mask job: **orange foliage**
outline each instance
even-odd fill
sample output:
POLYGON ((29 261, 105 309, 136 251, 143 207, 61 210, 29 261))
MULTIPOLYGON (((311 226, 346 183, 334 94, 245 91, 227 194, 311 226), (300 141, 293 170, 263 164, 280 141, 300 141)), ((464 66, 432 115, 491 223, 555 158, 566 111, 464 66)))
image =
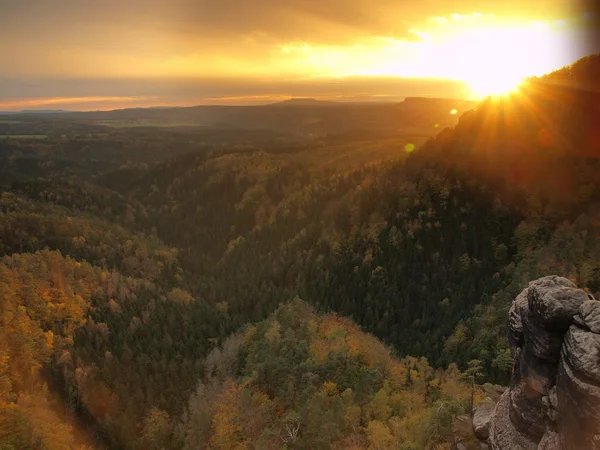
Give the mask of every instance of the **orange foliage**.
POLYGON ((390 370, 392 359, 390 352, 376 337, 361 331, 359 326, 352 322, 349 318, 341 317, 334 313, 324 316, 317 328, 317 335, 312 339, 310 347, 312 356, 322 361, 327 358, 329 353, 338 354, 345 354, 353 358, 361 358, 369 368, 377 367, 385 373, 390 370))
POLYGON ((325 395, 330 396, 337 394, 337 387, 336 383, 328 381, 325 381, 322 386, 321 390, 325 395))
POLYGON ((217 448, 224 449, 241 449, 246 447, 243 444, 242 424, 238 414, 241 408, 241 393, 245 387, 244 385, 238 385, 230 380, 226 382, 226 389, 218 397, 215 403, 215 411, 212 424, 213 432, 211 444, 217 448))

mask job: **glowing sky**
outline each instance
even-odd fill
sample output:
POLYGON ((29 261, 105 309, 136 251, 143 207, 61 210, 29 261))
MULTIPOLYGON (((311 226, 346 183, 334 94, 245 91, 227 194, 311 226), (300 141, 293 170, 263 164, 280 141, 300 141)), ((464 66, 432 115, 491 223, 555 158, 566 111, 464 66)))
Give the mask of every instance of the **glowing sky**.
POLYGON ((87 109, 172 104, 264 102, 297 95, 347 99, 400 98, 407 95, 426 95, 476 97, 515 83, 526 76, 542 74, 570 63, 595 50, 584 44, 596 18, 584 4, 571 1, 511 0, 495 1, 381 0, 0 0, 0 109, 47 108, 87 109), (405 79, 420 78, 420 84, 405 79))

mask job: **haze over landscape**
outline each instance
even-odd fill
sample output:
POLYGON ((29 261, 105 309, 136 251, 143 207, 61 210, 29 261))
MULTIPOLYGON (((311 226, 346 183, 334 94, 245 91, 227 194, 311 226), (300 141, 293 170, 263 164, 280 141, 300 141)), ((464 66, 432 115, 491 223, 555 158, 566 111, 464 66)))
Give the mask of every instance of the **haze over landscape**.
POLYGON ((73 0, 0 0, 0 55, 3 65, 0 81, 0 110, 43 109, 91 110, 171 105, 188 106, 203 104, 263 104, 296 96, 347 101, 396 101, 408 96, 478 99, 487 94, 509 89, 526 77, 550 72, 593 52, 589 35, 597 20, 591 5, 573 1, 501 1, 417 2, 385 0, 374 5, 365 0, 319 2, 310 0, 283 2, 271 0, 244 1, 144 0, 92 2, 73 0))
POLYGON ((0 450, 597 450, 600 428, 600 53, 598 9, 592 2, 552 1, 328 0, 0 0, 0 450))

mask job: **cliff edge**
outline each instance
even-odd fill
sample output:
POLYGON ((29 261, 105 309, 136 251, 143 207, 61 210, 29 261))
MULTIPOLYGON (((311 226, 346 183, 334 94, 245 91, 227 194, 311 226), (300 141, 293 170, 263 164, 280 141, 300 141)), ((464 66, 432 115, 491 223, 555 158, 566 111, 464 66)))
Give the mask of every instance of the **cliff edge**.
POLYGON ((494 408, 492 414, 479 414, 488 420, 487 446, 493 450, 600 450, 600 303, 567 279, 556 276, 549 276, 534 281, 516 297, 509 312, 510 339, 515 359, 511 383, 494 408))

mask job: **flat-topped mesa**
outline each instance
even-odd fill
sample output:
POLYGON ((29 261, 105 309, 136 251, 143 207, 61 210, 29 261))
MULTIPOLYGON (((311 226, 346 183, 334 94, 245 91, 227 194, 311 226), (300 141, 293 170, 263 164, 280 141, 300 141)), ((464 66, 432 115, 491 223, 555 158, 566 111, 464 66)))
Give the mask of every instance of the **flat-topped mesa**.
POLYGON ((583 290, 578 288, 569 280, 556 276, 549 276, 531 282, 527 288, 515 298, 509 313, 510 339, 515 358, 510 388, 501 397, 490 420, 488 446, 494 450, 517 450, 521 449, 542 450, 600 450, 600 302, 594 300, 583 290))

